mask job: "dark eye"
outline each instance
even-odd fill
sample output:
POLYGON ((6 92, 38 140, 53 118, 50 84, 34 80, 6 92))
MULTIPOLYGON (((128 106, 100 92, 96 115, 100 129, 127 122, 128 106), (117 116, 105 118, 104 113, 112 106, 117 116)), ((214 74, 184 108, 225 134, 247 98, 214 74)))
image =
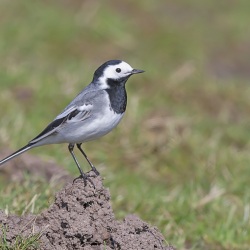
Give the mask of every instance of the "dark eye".
POLYGON ((121 72, 121 69, 120 68, 116 68, 116 72, 119 73, 121 72))

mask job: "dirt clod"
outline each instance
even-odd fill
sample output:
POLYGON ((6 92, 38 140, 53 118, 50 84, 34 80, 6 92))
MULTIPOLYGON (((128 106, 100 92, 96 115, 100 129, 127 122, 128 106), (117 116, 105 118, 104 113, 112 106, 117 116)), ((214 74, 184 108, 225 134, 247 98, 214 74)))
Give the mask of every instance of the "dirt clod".
POLYGON ((55 201, 48 209, 39 215, 28 215, 20 217, 13 215, 6 216, 4 212, 0 211, 0 224, 4 225, 7 229, 6 239, 11 243, 16 236, 21 234, 25 236, 41 232, 40 243, 40 248, 44 250, 81 249, 87 250, 118 249, 145 249, 149 250, 158 249, 170 250, 175 249, 164 244, 164 239, 157 228, 151 226, 144 222, 134 215, 129 215, 122 221, 117 221, 112 210, 109 191, 103 187, 101 176, 96 177, 92 171, 89 175, 95 187, 95 189, 88 181, 85 187, 82 179, 78 179, 73 183, 67 184, 56 196, 55 201))

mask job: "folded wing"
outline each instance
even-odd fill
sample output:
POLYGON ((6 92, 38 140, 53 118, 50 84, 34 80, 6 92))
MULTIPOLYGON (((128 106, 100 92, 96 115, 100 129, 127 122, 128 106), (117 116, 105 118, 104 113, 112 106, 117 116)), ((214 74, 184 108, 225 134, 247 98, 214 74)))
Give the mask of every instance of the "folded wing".
POLYGON ((90 104, 84 104, 81 106, 72 106, 65 110, 54 119, 39 135, 29 142, 29 145, 33 144, 50 135, 57 132, 59 128, 67 123, 76 122, 82 121, 86 119, 91 115, 92 105, 90 104))

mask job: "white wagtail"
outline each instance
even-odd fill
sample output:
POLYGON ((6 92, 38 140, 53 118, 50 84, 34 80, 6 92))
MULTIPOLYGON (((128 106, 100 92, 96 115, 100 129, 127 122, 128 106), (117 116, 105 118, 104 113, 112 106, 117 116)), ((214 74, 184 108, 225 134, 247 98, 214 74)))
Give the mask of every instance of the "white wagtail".
POLYGON ((86 175, 82 170, 77 160, 73 151, 75 144, 80 151, 84 156, 94 172, 99 176, 99 173, 81 148, 81 144, 88 141, 94 140, 108 133, 114 128, 116 127, 121 120, 126 110, 127 98, 125 84, 130 76, 134 74, 143 73, 144 70, 134 69, 126 62, 119 60, 111 60, 106 62, 95 71, 92 82, 80 92, 70 104, 36 137, 27 144, 27 145, 0 161, 0 165, 1 165, 15 157, 34 147, 50 144, 68 143, 68 148, 80 172, 80 175, 86 183, 86 175))

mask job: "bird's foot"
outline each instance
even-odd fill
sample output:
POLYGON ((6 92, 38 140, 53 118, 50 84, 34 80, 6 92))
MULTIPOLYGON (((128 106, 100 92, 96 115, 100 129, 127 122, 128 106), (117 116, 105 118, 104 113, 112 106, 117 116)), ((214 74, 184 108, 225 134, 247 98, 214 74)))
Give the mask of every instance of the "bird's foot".
POLYGON ((74 184, 75 182, 75 181, 79 179, 83 179, 84 183, 84 186, 87 186, 87 181, 89 181, 95 190, 95 186, 93 182, 90 178, 90 177, 85 174, 81 174, 80 176, 76 177, 73 181, 74 184))
POLYGON ((92 167, 92 171, 97 175, 95 176, 99 176, 100 174, 98 170, 93 166, 90 167, 92 167))

